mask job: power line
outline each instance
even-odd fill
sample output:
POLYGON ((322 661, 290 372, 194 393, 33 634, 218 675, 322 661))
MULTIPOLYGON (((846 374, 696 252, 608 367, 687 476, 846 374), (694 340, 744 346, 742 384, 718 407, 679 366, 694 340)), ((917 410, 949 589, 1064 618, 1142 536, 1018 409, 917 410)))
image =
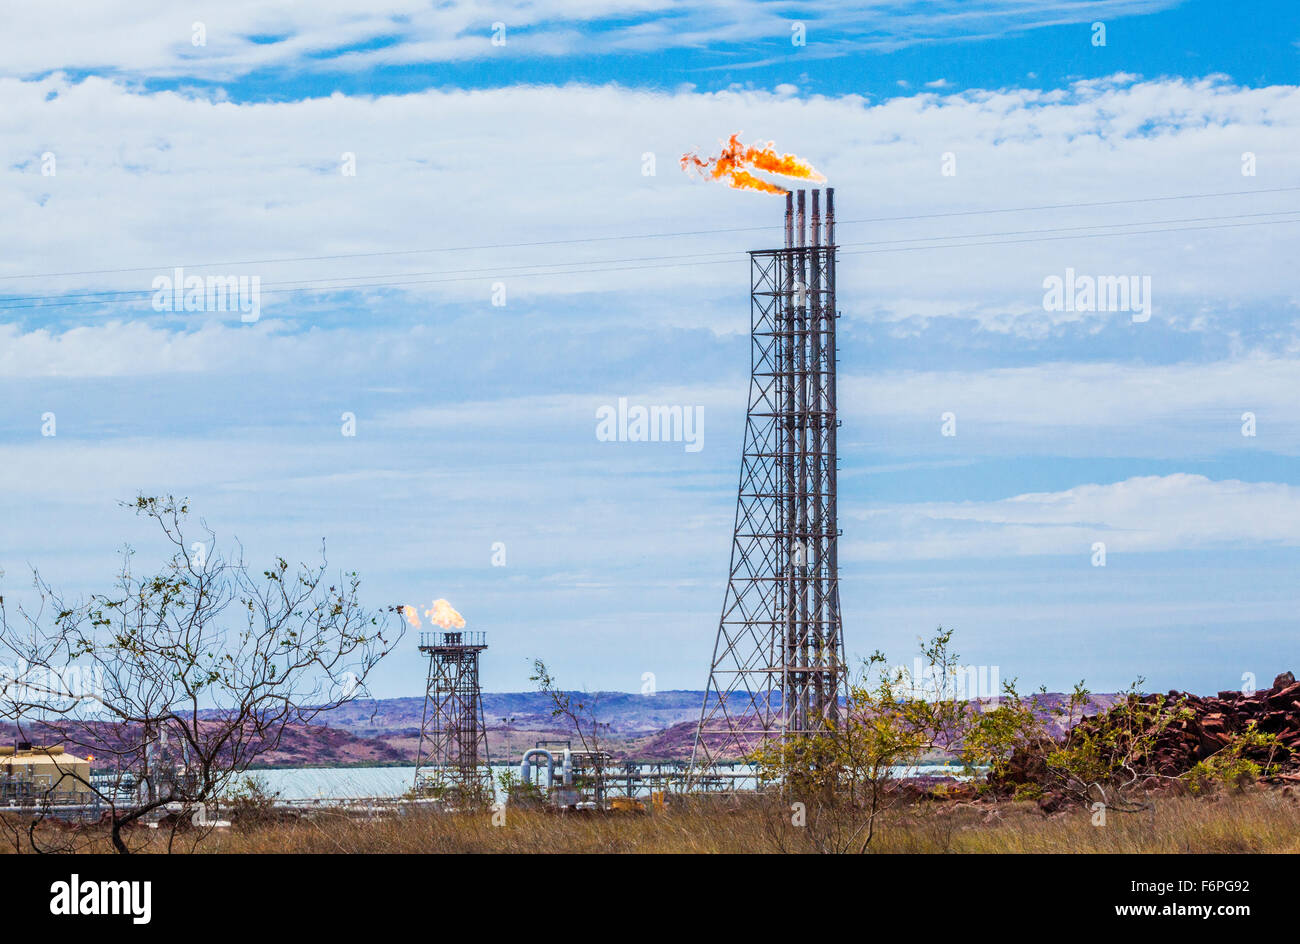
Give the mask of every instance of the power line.
MULTIPOLYGON (((323 290, 333 286, 342 289, 350 287, 364 288, 372 284, 385 285, 365 280, 400 278, 411 276, 468 274, 485 273, 496 275, 524 270, 556 270, 553 274, 565 274, 566 269, 577 266, 604 265, 654 261, 695 260, 705 257, 738 257, 744 254, 733 250, 714 252, 620 258, 558 263, 537 263, 509 266, 493 266, 463 269, 439 270, 282 281, 266 283, 270 287, 301 285, 316 286, 323 290), (339 284, 349 282, 361 283, 354 286, 339 284)), ((1080 230, 1233 220, 1283 215, 1300 212, 1299 208, 1248 214, 1091 224, 1073 227, 1052 227, 1037 229, 943 235, 839 244, 841 251, 863 246, 896 245, 900 243, 1075 232, 1080 230)), ((68 299, 93 298, 108 299, 112 296, 138 296, 152 294, 152 289, 121 289, 51 295, 10 296, 0 300, 4 302, 38 301, 49 298, 68 299)), ((532 275, 549 274, 534 271, 532 275)), ((9 305, 16 309, 24 306, 9 305)))
POLYGON ((1300 216, 1289 219, 1271 220, 1261 220, 1243 223, 1223 223, 1200 226, 1171 227, 1167 228, 1107 233, 1080 233, 1056 236, 1039 236, 1032 238, 973 242, 945 245, 932 245, 870 250, 858 250, 842 253, 846 255, 856 255, 936 249, 970 248, 1072 239, 1141 235, 1204 230, 1293 223, 1300 223, 1300 216))
MULTIPOLYGON (((662 256, 635 257, 584 262, 539 263, 510 266, 494 266, 464 269, 438 270, 318 279, 294 280, 266 283, 271 286, 324 284, 338 282, 354 282, 365 279, 380 279, 419 275, 477 273, 497 274, 517 270, 557 268, 556 274, 565 274, 559 267, 604 263, 615 264, 626 262, 690 259, 697 259, 703 256, 725 256, 738 258, 742 253, 732 250, 704 253, 692 253, 662 256)), ((37 300, 48 298, 95 298, 118 295, 136 296, 153 294, 154 289, 122 289, 52 295, 46 294, 41 295, 0 297, 0 301, 14 301, 37 300)), ((366 287, 366 282, 355 286, 340 285, 339 288, 366 287)))
MULTIPOLYGON (((856 255, 940 249, 972 248, 1060 240, 1141 235, 1294 223, 1300 223, 1300 215, 1291 219, 1255 220, 1250 222, 1213 224, 1101 233, 1076 233, 1052 236, 1053 230, 1025 231, 1036 235, 1022 239, 996 239, 987 241, 870 249, 850 249, 840 246, 843 255, 856 255)), ((686 258, 692 261, 660 262, 644 265, 614 265, 604 264, 597 268, 579 268, 560 271, 532 271, 516 273, 513 278, 604 273, 725 264, 733 264, 742 258, 744 254, 726 253, 728 258, 713 260, 700 260, 696 254, 679 257, 660 257, 669 259, 686 258)), ((476 274, 450 278, 410 279, 348 286, 310 285, 300 288, 273 288, 260 294, 290 294, 300 292, 321 292, 368 288, 387 288, 480 280, 483 276, 476 274)), ((126 298, 107 298, 82 301, 0 306, 0 311, 42 308, 55 308, 113 304, 140 300, 139 296, 150 296, 153 290, 134 290, 111 294, 129 294, 138 297, 126 298)), ((499 267, 485 270, 443 270, 434 274, 462 271, 500 272, 499 267)), ((606 260, 606 263, 633 262, 642 260, 606 260)), ((564 263, 551 265, 589 265, 585 263, 564 263)), ((949 236, 932 239, 970 238, 949 236)), ((1151 225, 1141 223, 1108 225, 1151 225)), ((548 264, 518 268, 538 268, 548 264)), ((873 245, 868 242, 847 245, 873 245)))
POLYGON ((886 222, 919 220, 946 217, 1078 208, 1090 208, 1191 199, 1205 199, 1232 196, 1239 196, 1300 191, 1300 187, 1283 187, 1253 190, 1165 196, 1105 201, 1057 204, 983 210, 955 211, 936 214, 890 217, 882 217, 846 222, 886 222))
MULTIPOLYGON (((910 242, 927 242, 945 239, 966 239, 1047 233, 1065 233, 1091 229, 1139 226, 1149 226, 1176 223, 1190 223, 1277 216, 1300 212, 1300 208, 1247 214, 1232 214, 1217 216, 1181 218, 1162 220, 1135 221, 1126 223, 1103 223, 1089 224, 1071 227, 1051 227, 1039 229, 1019 230, 984 233, 978 233, 882 240, 861 243, 843 244, 841 248, 848 246, 877 245, 891 245, 910 242)), ((1122 233, 1100 235, 1123 235, 1122 233)))
MULTIPOLYGON (((684 237, 770 230, 772 226, 753 226, 676 232, 615 235, 505 243, 332 254, 326 255, 271 258, 232 261, 158 265, 42 273, 23 275, 0 275, 0 281, 125 273, 181 268, 199 269, 220 266, 266 265, 301 262, 335 261, 342 259, 364 258, 497 249, 508 249, 601 242, 684 237)), ((1257 195, 1300 191, 1300 186, 1289 187, 1097 201, 959 211, 917 215, 837 220, 837 226, 854 225, 882 222, 900 222, 982 215, 1067 209, 1103 207, 1183 200, 1257 195)))

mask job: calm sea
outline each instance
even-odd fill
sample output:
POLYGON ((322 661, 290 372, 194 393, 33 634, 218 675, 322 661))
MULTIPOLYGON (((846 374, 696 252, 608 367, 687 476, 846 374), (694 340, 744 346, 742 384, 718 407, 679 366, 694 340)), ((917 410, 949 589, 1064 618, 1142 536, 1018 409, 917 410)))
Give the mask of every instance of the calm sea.
MULTIPOLYGON (((278 792, 282 800, 334 800, 370 797, 398 797, 412 788, 415 771, 413 766, 398 767, 291 768, 252 771, 249 775, 261 778, 271 791, 278 792)), ((930 765, 894 771, 894 776, 957 775, 960 769, 930 765)), ((517 770, 517 766, 493 764, 494 784, 495 775, 506 770, 517 770)), ((752 782, 741 781, 740 788, 753 787, 752 782)))

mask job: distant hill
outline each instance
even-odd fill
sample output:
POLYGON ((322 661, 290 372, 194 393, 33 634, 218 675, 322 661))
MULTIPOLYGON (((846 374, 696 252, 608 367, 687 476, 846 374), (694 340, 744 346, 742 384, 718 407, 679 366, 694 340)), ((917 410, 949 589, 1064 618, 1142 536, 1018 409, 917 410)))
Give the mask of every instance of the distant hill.
MULTIPOLYGON (((698 723, 703 691, 671 690, 648 695, 621 692, 571 693, 573 701, 595 706, 595 716, 601 724, 600 746, 618 756, 644 756, 636 748, 663 730, 698 723)), ((523 749, 541 740, 573 740, 575 748, 580 746, 564 720, 553 717, 550 697, 538 692, 483 693, 483 707, 491 757, 516 761, 523 749)), ((383 750, 415 760, 425 700, 419 696, 402 698, 357 700, 317 716, 316 723, 380 745, 383 750)), ((673 759, 679 751, 660 759, 673 759)))
MULTIPOLYGON (((601 724, 601 747, 620 757, 654 760, 689 760, 704 691, 670 690, 648 695, 621 692, 571 693, 573 700, 595 705, 595 716, 601 724)), ((317 725, 338 729, 376 745, 376 753, 407 758, 414 762, 425 699, 421 697, 358 700, 317 716, 317 725)), ((538 692, 483 693, 489 749, 493 759, 517 760, 522 750, 541 740, 573 740, 564 720, 553 717, 550 697, 538 692)), ((1119 696, 1111 694, 1093 694, 1085 713, 1092 714, 1108 709, 1119 696)), ((1063 704, 1068 696, 1052 692, 1041 699, 1049 709, 1063 704)), ((320 763, 334 763, 335 753, 322 740, 320 763)), ((340 763, 354 762, 338 757, 340 763)))
MULTIPOLYGON (((287 729, 277 749, 259 756, 258 766, 414 765, 424 706, 423 697, 358 700, 318 715, 311 725, 294 725, 287 729)), ((596 719, 601 723, 600 746, 618 757, 651 760, 689 760, 704 695, 703 691, 671 690, 648 695, 621 692, 571 693, 574 700, 595 706, 596 719)), ((550 697, 538 692, 484 693, 483 700, 491 759, 517 761, 522 751, 542 740, 572 740, 575 747, 580 746, 564 720, 553 717, 550 697)), ((1092 696, 1087 714, 1110 707, 1119 696, 1101 694, 1092 696)), ((1060 705, 1067 696, 1053 693, 1045 697, 1048 705, 1060 705)), ((41 740, 40 732, 28 729, 34 740, 41 740)))
MULTIPOLYGON (((610 733, 615 736, 630 736, 654 732, 689 719, 698 720, 704 692, 700 691, 673 690, 647 695, 620 692, 570 693, 574 701, 594 706, 599 721, 610 726, 610 733)), ((366 738, 411 731, 418 734, 424 706, 423 697, 357 700, 318 716, 317 721, 366 738)), ((503 728, 508 725, 518 729, 554 729, 550 696, 537 692, 483 693, 484 719, 490 729, 503 728)))

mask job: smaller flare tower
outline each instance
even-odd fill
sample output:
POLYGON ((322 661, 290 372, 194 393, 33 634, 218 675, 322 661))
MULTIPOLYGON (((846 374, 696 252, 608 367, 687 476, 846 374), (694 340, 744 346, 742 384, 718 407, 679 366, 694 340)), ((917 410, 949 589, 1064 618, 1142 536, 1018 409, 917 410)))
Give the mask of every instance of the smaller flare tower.
POLYGON ((420 634, 420 652, 429 655, 426 694, 417 759, 414 787, 417 795, 438 797, 458 806, 482 806, 492 802, 493 796, 491 773, 479 680, 479 656, 487 648, 485 633, 457 629, 427 631, 420 634))

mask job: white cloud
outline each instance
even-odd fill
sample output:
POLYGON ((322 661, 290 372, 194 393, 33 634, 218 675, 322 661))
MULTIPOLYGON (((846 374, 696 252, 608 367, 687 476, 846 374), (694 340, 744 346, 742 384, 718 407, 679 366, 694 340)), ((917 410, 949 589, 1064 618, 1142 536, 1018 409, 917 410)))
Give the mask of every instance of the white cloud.
POLYGON ((872 540, 847 541, 841 558, 883 561, 912 559, 1049 555, 1075 555, 1089 566, 1094 541, 1105 543, 1109 567, 1118 555, 1157 551, 1181 551, 1231 547, 1300 546, 1300 487, 1268 482, 1215 481, 1200 475, 1182 473, 1165 476, 1143 476, 1109 484, 1088 484, 1057 492, 1024 494, 996 501, 919 503, 879 507, 857 515, 860 530, 872 534, 872 540))
POLYGON ((200 323, 191 329, 132 321, 117 321, 79 326, 60 331, 42 328, 23 332, 17 324, 0 324, 0 378, 124 378, 174 374, 196 375, 259 371, 318 372, 327 364, 334 371, 363 368, 379 372, 384 365, 403 362, 402 349, 392 347, 398 341, 419 343, 422 332, 412 328, 396 336, 390 332, 339 328, 291 334, 284 333, 288 326, 271 321, 236 328, 215 322, 200 323))
MULTIPOLYGON (((870 455, 961 461, 992 455, 1125 455, 1188 458, 1246 449, 1293 455, 1300 452, 1300 418, 1294 411, 1295 390, 1300 389, 1300 359, 1250 356, 1227 360, 1159 365, 1059 362, 1023 367, 928 371, 885 369, 864 373, 841 364, 839 408, 846 425, 841 440, 846 449, 863 442, 870 455), (956 414, 957 436, 940 436, 942 414, 956 414), (1243 414, 1254 413, 1255 437, 1242 436, 1243 414)), ((592 362, 582 374, 566 377, 563 394, 544 385, 524 395, 518 386, 463 385, 477 362, 460 362, 483 354, 469 326, 452 337, 428 326, 328 327, 302 331, 271 321, 249 326, 208 323, 187 331, 143 323, 118 321, 57 331, 0 325, 0 379, 27 381, 41 378, 126 380, 159 376, 242 377, 241 388, 272 396, 286 383, 312 386, 321 375, 357 377, 368 389, 396 380, 404 393, 388 400, 378 421, 391 429, 552 430, 586 424, 596 406, 626 395, 638 402, 704 406, 711 437, 738 436, 746 391, 738 362, 723 380, 711 375, 694 382, 652 376, 633 380, 622 374, 621 357, 592 362), (411 395, 425 388, 437 391, 437 402, 412 405, 411 395), (455 386, 443 390, 432 378, 456 376, 455 386)), ((556 368, 575 354, 569 345, 530 352, 540 371, 556 368)))
MULTIPOLYGON (((1215 322, 1192 304, 1295 299, 1289 265, 1300 225, 1272 225, 1117 238, 1056 240, 1024 231, 1135 221, 1201 219, 1284 209, 1297 201, 1284 195, 893 222, 854 222, 882 217, 1248 189, 1290 180, 1300 172, 1300 157, 1290 143, 1300 129, 1300 91, 1290 87, 1243 89, 1212 81, 1085 83, 1066 93, 1009 90, 895 99, 873 107, 857 96, 797 98, 758 91, 649 93, 614 87, 517 88, 242 105, 167 92, 141 93, 99 78, 74 84, 53 77, 39 82, 0 81, 7 119, 0 137, 0 167, 10 168, 0 210, 9 224, 0 242, 0 288, 19 297, 63 290, 147 290, 153 276, 175 265, 214 261, 263 278, 264 318, 293 308, 286 287, 352 277, 398 282, 414 298, 455 299, 488 308, 492 283, 506 281, 511 305, 590 292, 655 293, 649 318, 734 332, 745 328, 743 251, 776 239, 780 202, 685 179, 676 166, 677 155, 739 129, 809 156, 838 189, 841 304, 847 316, 892 324, 904 335, 944 316, 1033 337, 1063 329, 1096 330, 1130 315, 1043 311, 1043 280, 1072 266, 1077 272, 1151 275, 1155 300, 1154 327, 1204 331, 1215 322), (537 246, 286 263, 249 260, 524 242, 537 246), (1004 233, 1015 245, 918 251, 916 238, 1004 233), (564 239, 756 227, 750 232, 585 244, 564 239), (1269 179, 1244 183, 1230 155, 1250 149, 1270 171, 1269 179), (48 279, 11 276, 140 266, 141 271, 48 279), (530 266, 560 263, 580 271, 541 278, 522 274, 530 266), (940 175, 940 157, 956 154, 957 177, 940 175), (356 154, 357 177, 340 174, 344 153, 356 154), (42 153, 56 157, 58 176, 42 177, 42 153), (656 176, 641 174, 646 152, 656 155, 656 176), (624 271, 583 272, 610 259, 624 271)), ((40 311, 18 307, 8 318, 87 318, 95 307, 77 304, 40 311)), ((136 318, 153 316, 143 301, 110 309, 136 318)), ((1283 324, 1274 346, 1292 343, 1295 329, 1283 324)))
POLYGON ((1195 364, 1147 365, 1053 363, 1028 367, 946 371, 884 371, 873 376, 852 375, 841 380, 841 410, 890 431, 888 448, 924 446, 951 447, 958 456, 1012 450, 1021 454, 1096 455, 1099 448, 1109 455, 1146 455, 1149 448, 1164 449, 1164 455, 1185 455, 1174 444, 1191 451, 1256 447, 1294 453, 1300 450, 1300 420, 1293 408, 1295 390, 1300 389, 1300 361, 1263 357, 1195 364), (956 413, 957 436, 946 440, 939 435, 942 413, 956 413), (1256 437, 1242 436, 1243 413, 1255 413, 1256 437))
MULTIPOLYGON (((109 504, 143 487, 189 493, 218 526, 274 551, 309 551, 323 533, 343 560, 374 574, 384 600, 432 582, 472 586, 502 625, 554 603, 616 619, 648 583, 701 581, 700 603, 658 599, 670 635, 625 647, 631 660, 672 643, 692 660, 711 640, 730 531, 744 389, 701 360, 667 379, 618 371, 622 360, 657 353, 686 360, 721 334, 747 367, 746 263, 514 281, 506 315, 487 303, 495 273, 525 263, 745 250, 775 239, 780 203, 684 180, 674 159, 737 128, 810 156, 838 187, 842 242, 890 247, 911 236, 1114 221, 1115 209, 904 223, 850 221, 971 209, 1245 189, 1234 155, 1249 149, 1267 157, 1259 187, 1296 178, 1300 93, 1294 88, 1241 89, 1218 82, 1113 80, 1055 92, 1015 90, 920 96, 873 105, 857 97, 803 99, 758 91, 647 93, 615 87, 517 88, 248 105, 55 77, 36 82, 3 81, 0 276, 145 265, 143 272, 0 282, 12 294, 143 287, 171 264, 542 240, 543 247, 258 266, 265 281, 483 268, 471 279, 317 305, 264 305, 261 324, 160 317, 147 308, 12 310, 0 330, 0 376, 10 393, 0 457, 10 588, 25 562, 56 561, 69 581, 84 586, 110 571, 86 556, 113 548, 128 532, 109 504), (594 443, 594 404, 622 394, 706 406, 708 447, 696 466, 679 449, 645 450, 594 443), (748 226, 764 231, 581 245, 561 239, 748 226), (338 412, 377 388, 355 441, 340 440, 338 412), (61 398, 58 439, 37 439, 43 401, 61 398), (514 570, 490 572, 485 548, 505 533, 514 570), (527 396, 511 385, 522 365, 546 374, 527 396), (357 153, 358 177, 339 175, 342 152, 357 153), (57 154, 58 177, 41 177, 40 154, 57 154), (957 154, 958 177, 940 176, 940 155, 957 154), (656 177, 640 174, 645 150, 659 157, 656 177), (547 331, 555 345, 534 351, 536 331, 547 331)), ((1167 461, 1237 449, 1300 452, 1297 351, 1285 301, 1294 298, 1294 236, 1279 227, 939 252, 843 255, 839 275, 848 342, 867 320, 916 334, 947 315, 993 331, 1043 332, 1104 325, 1107 318, 1042 312, 1042 277, 1063 270, 1152 273, 1159 299, 1151 328, 1249 327, 1280 296, 1281 324, 1263 356, 1252 341, 1210 363, 1151 363, 1173 356, 1139 326, 1098 363, 1062 363, 1078 350, 1056 347, 1039 366, 978 369, 959 342, 933 360, 964 369, 899 370, 896 362, 842 361, 844 487, 870 463, 957 463, 991 455, 1153 455, 1167 461), (1259 439, 1240 437, 1240 412, 1258 413, 1259 439), (939 413, 958 413, 958 438, 939 437, 939 413)), ((1112 556, 1148 550, 1288 544, 1296 531, 1294 487, 1172 475, 994 501, 877 506, 866 523, 845 520, 845 562, 1065 553, 1085 562, 1092 540, 1107 540, 1112 556)), ((1277 209, 1287 198, 1277 196, 1122 209, 1126 220, 1277 209)), ((520 665, 534 634, 570 624, 558 611, 509 653, 520 665)))
POLYGON ((1112 16, 1150 12, 1173 5, 1177 0, 1103 0, 1082 10, 1075 4, 1017 0, 923 3, 856 0, 815 10, 746 0, 724 4, 659 0, 583 0, 579 2, 512 0, 458 0, 430 5, 422 0, 382 0, 360 9, 353 3, 331 0, 302 4, 281 0, 229 0, 218 7, 167 0, 136 0, 128 17, 112 5, 90 0, 52 0, 42 4, 16 7, 7 12, 8 43, 0 74, 27 76, 58 70, 115 70, 132 76, 181 77, 227 80, 258 69, 285 68, 307 71, 358 71, 378 66, 453 61, 496 56, 503 58, 647 52, 671 48, 696 48, 789 38, 791 21, 802 16, 810 33, 808 54, 838 54, 850 47, 888 49, 939 39, 967 39, 1082 21, 1102 11, 1112 16), (505 46, 493 46, 490 41, 494 22, 506 24, 505 46), (195 45, 195 23, 204 24, 204 45, 195 45))

